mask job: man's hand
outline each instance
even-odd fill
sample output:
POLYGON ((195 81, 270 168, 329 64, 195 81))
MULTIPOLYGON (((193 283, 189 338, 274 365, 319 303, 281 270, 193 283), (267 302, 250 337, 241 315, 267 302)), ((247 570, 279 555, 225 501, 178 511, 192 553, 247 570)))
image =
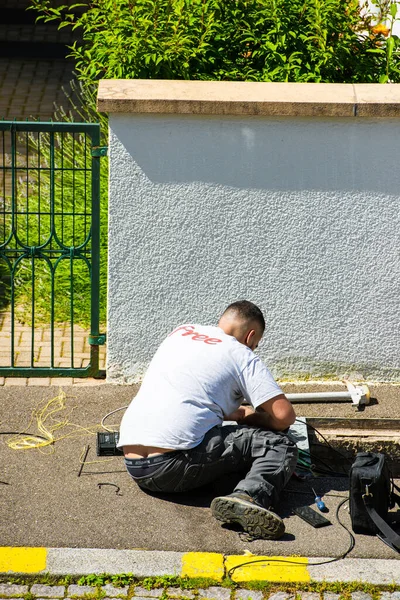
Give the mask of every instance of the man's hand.
POLYGON ((240 425, 247 416, 255 414, 253 408, 247 405, 244 406, 242 405, 235 411, 229 415, 225 416, 223 420, 230 421, 237 421, 238 425, 239 423, 240 425))
POLYGON ((241 406, 233 413, 226 418, 226 420, 235 420, 240 424, 269 429, 277 431, 282 431, 288 428, 295 421, 296 415, 292 406, 283 393, 261 404, 256 410, 249 406, 241 406))
POLYGON ((268 424, 267 427, 277 431, 282 431, 286 429, 296 421, 296 414, 291 403, 289 402, 284 394, 280 394, 257 407, 257 414, 264 418, 268 424))

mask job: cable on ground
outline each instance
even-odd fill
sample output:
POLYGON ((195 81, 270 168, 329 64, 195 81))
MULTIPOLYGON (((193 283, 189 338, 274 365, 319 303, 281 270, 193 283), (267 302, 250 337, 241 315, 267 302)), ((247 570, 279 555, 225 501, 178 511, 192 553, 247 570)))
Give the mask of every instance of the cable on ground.
POLYGON ((23 433, 19 433, 5 442, 10 449, 17 450, 23 450, 47 447, 53 445, 56 441, 85 434, 95 435, 97 426, 84 427, 78 424, 70 422, 69 419, 76 406, 71 407, 65 416, 60 417, 61 413, 66 410, 66 393, 60 390, 58 396, 46 402, 39 404, 37 408, 33 410, 31 418, 27 429, 29 430, 34 421, 40 435, 35 435, 23 433), (68 427, 73 428, 73 430, 58 436, 55 434, 68 427))
MULTIPOLYGON (((101 422, 101 426, 107 431, 111 433, 116 433, 120 430, 116 429, 109 429, 104 423, 107 418, 115 413, 128 408, 128 404, 127 406, 121 407, 108 413, 102 418, 101 422)), ((115 424, 113 427, 117 427, 115 424)))
MULTIPOLYGON (((349 500, 348 496, 342 500, 337 507, 335 515, 338 522, 341 527, 346 530, 350 537, 350 542, 346 551, 337 557, 322 561, 308 563, 308 566, 315 566, 327 564, 344 559, 353 549, 355 545, 355 539, 353 533, 349 530, 347 526, 343 524, 339 517, 340 508, 349 500)), ((273 562, 300 565, 304 565, 304 562, 275 558, 271 557, 271 558, 266 557, 266 558, 249 561, 244 562, 229 569, 227 575, 230 579, 233 573, 238 569, 248 565, 264 562, 273 562)))
POLYGON ((320 431, 309 423, 298 418, 295 419, 300 423, 304 424, 308 427, 309 427, 319 435, 325 442, 328 446, 329 447, 343 458, 351 465, 352 463, 351 459, 332 445, 320 431))

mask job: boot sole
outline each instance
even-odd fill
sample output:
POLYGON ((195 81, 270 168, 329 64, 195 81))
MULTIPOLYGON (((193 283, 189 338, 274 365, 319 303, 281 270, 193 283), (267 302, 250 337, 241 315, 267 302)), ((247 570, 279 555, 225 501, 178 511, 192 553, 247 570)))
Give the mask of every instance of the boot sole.
POLYGON ((256 538, 267 539, 277 539, 281 537, 285 531, 285 527, 283 522, 278 515, 268 510, 241 499, 232 497, 216 497, 211 504, 212 515, 219 521, 225 523, 237 523, 248 533, 256 538))

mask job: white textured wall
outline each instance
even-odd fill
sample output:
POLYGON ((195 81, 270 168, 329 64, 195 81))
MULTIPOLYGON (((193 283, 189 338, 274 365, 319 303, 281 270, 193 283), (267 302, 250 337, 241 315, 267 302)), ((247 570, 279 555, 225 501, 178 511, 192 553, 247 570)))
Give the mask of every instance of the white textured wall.
POLYGON ((121 114, 110 114, 110 170, 108 380, 118 382, 137 380, 165 335, 175 326, 184 321, 214 323, 229 302, 246 297, 259 305, 265 313, 268 329, 258 352, 277 376, 295 376, 310 371, 314 377, 358 373, 365 378, 400 380, 399 316, 400 300, 399 269, 400 120, 364 119, 184 116, 121 114))

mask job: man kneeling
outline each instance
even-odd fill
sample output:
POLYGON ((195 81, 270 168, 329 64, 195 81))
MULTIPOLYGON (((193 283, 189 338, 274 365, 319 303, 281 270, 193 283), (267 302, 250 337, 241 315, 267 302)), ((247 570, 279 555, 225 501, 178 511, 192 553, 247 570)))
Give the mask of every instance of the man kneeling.
POLYGON ((141 488, 155 492, 182 492, 204 485, 228 473, 243 471, 247 473, 230 495, 214 498, 210 507, 215 518, 224 523, 238 523, 250 536, 268 539, 277 539, 283 535, 285 529, 282 519, 270 510, 277 502, 280 493, 293 473, 297 460, 297 449, 284 432, 295 420, 294 410, 269 371, 254 352, 264 332, 265 322, 261 310, 251 302, 243 300, 231 304, 222 315, 217 327, 188 324, 180 326, 171 333, 161 345, 151 361, 138 394, 131 403, 123 417, 120 430, 119 446, 123 448, 127 470, 141 488), (224 420, 236 421, 237 425, 222 425, 224 420), (243 398, 253 406, 241 406, 243 398))

